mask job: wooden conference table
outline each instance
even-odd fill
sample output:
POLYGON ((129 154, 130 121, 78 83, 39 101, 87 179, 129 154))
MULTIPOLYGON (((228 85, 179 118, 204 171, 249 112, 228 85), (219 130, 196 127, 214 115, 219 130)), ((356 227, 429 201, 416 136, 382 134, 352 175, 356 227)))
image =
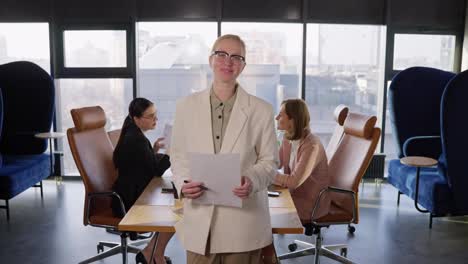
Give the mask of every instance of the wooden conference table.
MULTIPOLYGON (((171 177, 160 177, 153 179, 136 202, 127 213, 119 224, 118 229, 122 231, 153 232, 175 232, 174 224, 182 218, 183 204, 180 200, 174 198, 173 193, 162 193, 162 187, 171 187, 171 177)), ((303 234, 303 229, 288 189, 278 188, 281 193, 279 197, 269 197, 270 214, 273 233, 280 234, 303 234)))

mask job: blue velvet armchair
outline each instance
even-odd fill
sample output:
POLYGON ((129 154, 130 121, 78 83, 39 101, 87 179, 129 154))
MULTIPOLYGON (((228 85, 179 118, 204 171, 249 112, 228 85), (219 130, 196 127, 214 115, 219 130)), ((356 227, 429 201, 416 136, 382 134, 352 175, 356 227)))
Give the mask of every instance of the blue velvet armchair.
POLYGON ((419 180, 418 196, 416 198, 416 168, 401 164, 399 159, 389 161, 388 182, 398 189, 398 204, 400 199, 400 194, 405 194, 415 201, 416 209, 422 212, 429 213, 429 227, 432 228, 433 217, 452 215, 461 215, 468 214, 468 193, 466 189, 468 185, 468 178, 463 176, 462 161, 468 162, 464 151, 468 145, 467 139, 461 134, 465 133, 468 126, 463 120, 466 110, 463 106, 468 94, 462 85, 468 85, 468 73, 456 74, 435 69, 422 67, 413 67, 400 72, 392 81, 389 91, 389 100, 392 126, 395 140, 399 150, 399 158, 406 156, 426 156, 438 160, 438 167, 421 168, 419 180), (419 204, 427 210, 418 208, 419 204))
POLYGON ((442 99, 441 108, 441 128, 442 150, 441 158, 439 160, 439 174, 445 176, 450 194, 450 205, 448 207, 450 215, 468 215, 468 175, 467 171, 468 157, 467 153, 468 147, 468 139, 466 134, 468 130, 467 113, 468 85, 468 70, 458 74, 450 81, 445 89, 442 99))
POLYGON ((9 220, 9 200, 30 187, 40 187, 42 198, 42 180, 50 175, 50 168, 49 155, 44 153, 47 148, 47 140, 34 137, 36 133, 50 131, 54 110, 55 91, 53 81, 50 75, 36 64, 24 61, 20 61, 0 65, 0 87, 2 91, 3 103, 3 127, 0 138, 0 153, 3 161, 0 167, 0 199, 5 200, 5 205, 0 207, 6 209, 9 220))
MULTIPOLYGON (((1 86, 0 88, 0 143, 1 141, 1 137, 3 126, 3 97, 1 91, 1 86)), ((2 167, 3 163, 3 158, 1 152, 0 153, 0 168, 2 167)))

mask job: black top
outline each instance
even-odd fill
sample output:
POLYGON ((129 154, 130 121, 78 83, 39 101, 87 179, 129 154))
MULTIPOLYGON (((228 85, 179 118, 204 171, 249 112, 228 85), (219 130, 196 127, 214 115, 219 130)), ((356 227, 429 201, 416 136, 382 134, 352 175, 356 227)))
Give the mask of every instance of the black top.
MULTIPOLYGON (((143 133, 136 125, 132 124, 128 129, 118 148, 114 153, 114 162, 118 172, 118 176, 113 186, 113 190, 119 194, 123 201, 126 210, 128 211, 138 198, 154 176, 160 177, 170 166, 169 155, 154 153, 153 148, 150 142, 143 133)), ((114 199, 113 206, 113 211, 116 216, 123 216, 118 201, 114 199)))

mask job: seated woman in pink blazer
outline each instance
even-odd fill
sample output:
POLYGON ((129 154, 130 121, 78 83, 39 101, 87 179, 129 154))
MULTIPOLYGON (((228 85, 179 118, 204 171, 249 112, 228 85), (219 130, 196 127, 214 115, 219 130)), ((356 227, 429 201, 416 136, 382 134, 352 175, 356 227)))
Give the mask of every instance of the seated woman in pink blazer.
MULTIPOLYGON (((309 126, 310 122, 310 117, 306 103, 301 99, 290 99, 282 102, 280 111, 276 118, 277 122, 277 129, 284 131, 284 138, 279 151, 280 167, 284 169, 284 174, 278 173, 273 184, 289 188, 295 206, 302 224, 306 224, 311 222, 313 208, 321 190, 329 186, 329 182, 327 157, 323 146, 318 137, 311 133, 309 126)), ((318 218, 324 215, 328 212, 330 203, 328 197, 322 197, 319 208, 315 213, 314 218, 318 218)), ((263 255, 264 263, 276 263, 273 244, 263 249, 263 255)))

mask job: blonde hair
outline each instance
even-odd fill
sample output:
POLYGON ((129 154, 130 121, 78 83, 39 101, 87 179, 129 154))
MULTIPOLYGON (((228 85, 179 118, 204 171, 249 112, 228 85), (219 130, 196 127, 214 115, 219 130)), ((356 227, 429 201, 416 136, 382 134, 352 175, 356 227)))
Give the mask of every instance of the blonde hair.
POLYGON ((284 109, 287 116, 291 119, 293 119, 293 132, 286 131, 285 136, 288 140, 297 140, 302 138, 306 135, 309 130, 310 120, 310 116, 307 105, 304 100, 300 99, 289 99, 283 101, 281 105, 284 105, 284 109))
POLYGON ((230 34, 225 34, 227 35, 223 35, 217 38, 212 47, 211 52, 214 52, 217 45, 223 40, 229 39, 232 40, 237 41, 241 46, 243 53, 244 57, 246 53, 246 47, 245 43, 238 35, 230 34))

